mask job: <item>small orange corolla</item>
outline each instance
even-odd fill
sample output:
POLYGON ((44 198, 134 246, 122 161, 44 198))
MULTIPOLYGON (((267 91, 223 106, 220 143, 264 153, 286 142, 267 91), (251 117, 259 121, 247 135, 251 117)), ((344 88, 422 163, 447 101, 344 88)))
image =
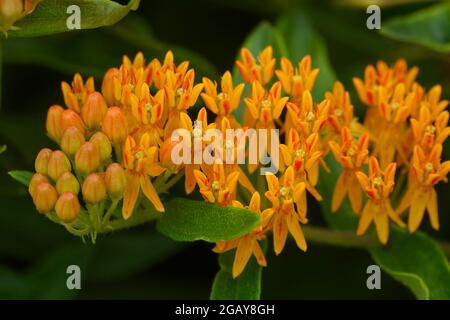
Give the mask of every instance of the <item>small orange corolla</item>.
POLYGON ((377 159, 374 157, 369 158, 369 176, 361 171, 356 173, 359 182, 368 199, 361 214, 357 230, 357 235, 363 235, 367 230, 371 223, 374 222, 380 243, 386 244, 389 237, 389 220, 391 219, 400 226, 404 227, 405 225, 392 208, 390 203, 389 196, 392 191, 395 184, 395 180, 396 163, 390 163, 383 172, 379 166, 377 159))

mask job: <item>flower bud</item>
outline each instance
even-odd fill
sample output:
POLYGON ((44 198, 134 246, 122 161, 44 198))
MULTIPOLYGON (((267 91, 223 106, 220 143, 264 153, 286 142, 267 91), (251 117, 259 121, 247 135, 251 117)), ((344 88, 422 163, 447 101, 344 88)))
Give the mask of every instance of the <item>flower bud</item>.
POLYGON ((89 130, 94 130, 99 128, 107 110, 107 106, 105 100, 102 95, 98 92, 93 92, 88 95, 84 104, 81 110, 81 115, 84 122, 86 126, 89 130))
POLYGON ((41 173, 37 173, 32 176, 32 177, 29 184, 28 191, 32 198, 34 198, 35 191, 37 186, 41 183, 46 182, 44 183, 49 183, 49 181, 45 175, 41 173))
POLYGON ((73 126, 78 128, 80 132, 84 134, 85 130, 84 126, 83 121, 79 115, 74 111, 70 109, 65 109, 61 116, 61 127, 62 133, 67 129, 73 126))
POLYGON ((92 204, 96 204, 102 201, 106 198, 106 191, 105 184, 102 178, 97 173, 91 173, 85 180, 82 187, 82 192, 83 198, 87 203, 92 204))
POLYGON ((112 148, 112 147, 111 143, 106 135, 102 132, 97 132, 90 138, 90 142, 94 144, 98 149, 100 156, 101 163, 105 163, 107 161, 111 158, 112 148))
POLYGON ((119 199, 123 196, 127 184, 127 180, 123 168, 117 163, 113 163, 109 165, 106 171, 104 179, 105 179, 105 183, 106 189, 108 193, 112 199, 119 199))
POLYGON ((176 172, 177 171, 181 168, 181 164, 175 164, 172 159, 172 151, 174 147, 175 146, 180 143, 178 140, 173 140, 173 142, 171 137, 168 137, 162 144, 160 148, 160 156, 161 164, 165 167, 172 171, 176 172))
POLYGON ((53 151, 49 159, 48 164, 48 168, 47 173, 50 178, 54 181, 58 181, 57 180, 61 174, 68 171, 70 172, 71 170, 71 165, 69 160, 65 154, 61 151, 59 150, 55 150, 57 151, 53 151))
POLYGON ((72 158, 78 150, 85 141, 85 138, 83 134, 77 127, 73 126, 68 128, 67 128, 64 132, 61 138, 60 146, 63 151, 68 155, 72 158))
POLYGON ((128 127, 126 118, 122 110, 118 107, 110 107, 107 112, 103 120, 102 127, 103 132, 107 135, 113 145, 120 144, 124 142, 128 134, 128 127))
POLYGON ((57 105, 53 105, 48 109, 46 121, 46 128, 48 136, 53 140, 57 142, 59 142, 63 133, 61 125, 62 125, 61 121, 64 110, 61 106, 57 105))
POLYGON ((61 194, 56 202, 55 209, 56 213, 60 220, 64 223, 70 223, 76 220, 80 211, 80 204, 76 195, 70 192, 66 192, 61 194))
POLYGON ((115 98, 115 93, 114 78, 118 77, 119 75, 119 70, 116 68, 110 68, 105 74, 102 84, 101 90, 104 97, 108 105, 111 106, 117 103, 118 102, 115 98))
POLYGON ((33 201, 35 205, 37 210, 41 213, 47 213, 51 211, 54 207, 57 200, 57 193, 54 187, 50 183, 46 182, 42 182, 37 185, 34 191, 33 201))
POLYGON ((75 154, 75 167, 81 174, 86 175, 94 171, 99 167, 101 162, 100 159, 100 155, 97 147, 93 143, 89 142, 85 142, 75 154))
POLYGON ((0 30, 4 32, 8 31, 11 27, 17 20, 21 18, 23 11, 23 0, 0 0, 0 30))
POLYGON ((58 194, 62 194, 66 192, 70 192, 76 194, 78 194, 80 187, 79 183, 76 177, 70 172, 66 172, 62 174, 61 174, 56 183, 56 189, 58 193, 58 194))
POLYGON ((37 173, 41 173, 45 175, 46 175, 48 171, 48 163, 52 153, 52 150, 51 150, 47 148, 43 148, 38 154, 35 160, 35 170, 37 173))

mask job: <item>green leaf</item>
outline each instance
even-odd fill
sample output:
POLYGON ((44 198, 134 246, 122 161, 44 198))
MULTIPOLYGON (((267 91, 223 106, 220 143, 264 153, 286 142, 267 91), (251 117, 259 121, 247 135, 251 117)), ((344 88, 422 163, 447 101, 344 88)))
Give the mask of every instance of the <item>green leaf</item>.
POLYGON ((34 173, 27 171, 13 170, 15 171, 9 171, 8 174, 13 178, 25 186, 28 187, 30 181, 34 173))
POLYGON ((329 61, 327 48, 320 35, 316 33, 307 17, 301 9, 297 9, 282 17, 276 24, 277 28, 281 34, 287 47, 287 57, 296 65, 304 56, 309 54, 312 59, 312 66, 321 69, 317 79, 312 93, 315 99, 323 99, 325 92, 332 89, 336 76, 329 61))
MULTIPOLYGON (((443 252, 437 243, 421 232, 410 234, 405 230, 391 224, 389 243, 385 246, 379 245, 368 249, 374 260, 381 268, 407 287, 420 299, 450 299, 450 268, 447 260, 443 252)), ((345 231, 355 231, 358 221, 357 216, 353 213, 348 200, 345 200, 337 213, 331 213, 331 201, 322 201, 321 205, 326 221, 332 228, 345 231)), ((324 199, 331 199, 337 178, 341 171, 340 167, 330 154, 325 161, 331 169, 331 174, 321 171, 318 189, 324 199)))
POLYGON ((450 53, 450 3, 447 2, 442 4, 436 5, 425 9, 419 10, 411 14, 406 15, 393 18, 383 23, 381 30, 382 34, 391 38, 409 43, 418 44, 438 52, 446 53, 450 53))
POLYGON ((167 203, 165 213, 163 213, 157 224, 157 229, 166 236, 178 241, 190 241, 203 240, 209 242, 216 242, 222 240, 228 240, 240 237, 250 231, 260 223, 260 218, 258 214, 252 211, 229 206, 224 207, 209 203, 181 198, 174 198, 167 203))
MULTIPOLYGON (((273 55, 276 57, 285 56, 288 54, 284 40, 280 32, 269 23, 264 21, 259 24, 247 37, 240 48, 248 48, 255 58, 256 58, 260 51, 261 51, 270 44, 273 49, 273 55)), ((233 72, 233 78, 235 83, 239 83, 244 82, 237 67, 234 65, 233 72)), ((245 104, 241 100, 241 105, 235 112, 236 118, 241 121, 243 119, 245 104)), ((244 91, 243 96, 248 96, 251 85, 246 84, 244 91)), ((240 50, 237 55, 236 60, 241 60, 240 50)))
MULTIPOLYGON (((243 299, 248 300, 260 300, 261 290, 262 267, 257 264, 256 259, 252 256, 244 270, 236 279, 233 279, 232 274, 232 268, 235 254, 235 250, 220 254, 219 259, 220 270, 216 275, 212 287, 210 298, 212 300, 239 300, 243 299)), ((266 242, 261 242, 264 252, 267 246, 266 242)))
POLYGON ((7 146, 5 145, 1 145, 0 148, 0 154, 1 154, 7 150, 7 146))
POLYGON ((28 37, 45 35, 70 31, 67 26, 67 20, 73 12, 67 13, 68 7, 74 5, 80 7, 80 21, 81 29, 91 29, 114 24, 120 20, 128 14, 130 10, 136 10, 139 4, 140 0, 130 0, 127 5, 121 5, 116 2, 108 0, 46 0, 41 2, 35 11, 16 23, 17 30, 12 30, 7 35, 11 37, 28 37))
POLYGON ((390 244, 384 248, 382 246, 369 250, 376 263, 393 277, 411 289, 418 299, 450 299, 450 268, 446 257, 437 243, 421 232, 417 232, 413 234, 409 234, 407 230, 395 227, 391 228, 390 244))

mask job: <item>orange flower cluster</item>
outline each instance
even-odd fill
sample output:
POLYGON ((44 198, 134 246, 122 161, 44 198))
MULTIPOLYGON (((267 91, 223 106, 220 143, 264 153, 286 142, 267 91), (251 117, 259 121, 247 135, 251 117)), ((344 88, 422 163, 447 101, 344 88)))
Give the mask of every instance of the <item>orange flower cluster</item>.
POLYGON ((354 117, 350 95, 339 81, 320 101, 314 102, 312 92, 319 70, 312 68, 311 57, 305 56, 295 68, 290 60, 282 57, 279 70, 270 45, 255 58, 248 49, 242 49, 242 59, 235 63, 245 83, 235 84, 229 71, 223 74, 219 85, 208 77, 196 84, 194 70, 189 68, 189 61, 175 64, 173 54, 169 51, 162 62, 156 59, 147 63, 141 52, 132 60, 124 56, 122 66, 106 71, 100 91, 96 91, 92 77, 84 81, 76 74, 71 84, 61 83, 65 107, 55 105, 49 108, 47 119, 47 134, 59 145, 61 150, 43 149, 36 158, 36 172, 31 181, 29 189, 37 209, 73 231, 82 231, 93 214, 100 222, 94 226, 95 231, 106 227, 111 219, 129 219, 138 208, 150 203, 158 212, 164 212, 164 203, 159 197, 184 175, 186 195, 197 187, 205 201, 224 206, 247 208, 260 214, 261 222, 254 230, 240 238, 217 243, 213 251, 220 252, 237 249, 232 272, 235 278, 242 272, 253 254, 262 267, 267 263, 259 243, 270 231, 273 235, 273 244, 276 255, 283 250, 289 233, 300 249, 306 252, 307 246, 301 225, 307 223, 307 192, 319 202, 324 199, 317 189, 320 165, 332 175, 324 160, 330 152, 344 169, 337 180, 330 206, 336 212, 348 194, 352 209, 360 218, 357 234, 363 235, 373 221, 381 243, 388 242, 390 219, 402 227, 401 213, 409 208, 408 227, 411 232, 418 228, 426 210, 429 214, 432 226, 438 228, 437 198, 434 185, 445 178, 450 169, 450 161, 441 163, 442 144, 449 134, 447 102, 440 99, 440 87, 436 86, 427 92, 416 82, 417 68, 408 69, 404 61, 400 60, 391 68, 383 62, 367 67, 364 80, 355 78, 354 83, 361 101, 368 107, 363 124, 354 117), (195 157, 209 147, 211 140, 203 136, 205 131, 213 128, 224 133, 229 129, 279 129, 279 150, 265 150, 270 155, 280 152, 278 174, 266 174, 266 184, 257 183, 259 191, 253 187, 259 175, 253 172, 261 165, 251 163, 246 167, 224 160, 231 147, 236 157, 240 143, 224 143, 211 164, 194 162, 195 157), (192 141, 202 138, 199 148, 186 155, 191 161, 185 164, 174 162, 172 154, 177 142, 171 135, 178 128, 184 128, 192 141), (397 178, 406 174, 407 188, 397 210, 393 208, 390 198, 397 178), (243 119, 237 119, 233 113, 238 107, 245 108, 243 119), (115 207, 122 199, 122 217, 113 214, 115 207), (207 109, 213 114, 214 120, 208 124, 207 109), (205 108, 197 108, 203 101, 205 108))

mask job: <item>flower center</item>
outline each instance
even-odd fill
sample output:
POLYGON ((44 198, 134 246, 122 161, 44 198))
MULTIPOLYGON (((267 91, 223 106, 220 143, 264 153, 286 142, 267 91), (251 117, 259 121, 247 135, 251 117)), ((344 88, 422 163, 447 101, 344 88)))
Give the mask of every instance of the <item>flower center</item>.
POLYGON ((140 159, 144 156, 144 152, 142 151, 143 150, 139 151, 135 153, 135 157, 136 159, 140 159))
POLYGON ((184 92, 185 94, 185 90, 182 88, 178 88, 176 91, 176 95, 179 96, 181 96, 184 92))
POLYGON ((290 191, 290 188, 285 186, 281 188, 280 191, 280 195, 284 197, 287 197, 285 196, 289 195, 290 191))
POLYGON ((261 106, 265 108, 270 108, 272 104, 271 103, 268 99, 266 99, 261 102, 261 106))
POLYGON ((374 186, 378 188, 379 187, 382 185, 383 181, 382 177, 377 177, 375 178, 374 178, 373 182, 374 186))
POLYGON ((391 103, 391 109, 395 111, 396 110, 400 108, 400 104, 398 102, 395 102, 391 103))
POLYGON ((315 116, 313 112, 309 112, 307 115, 307 120, 311 122, 315 120, 315 116))
POLYGON ((431 162, 427 162, 425 165, 425 170, 429 172, 433 170, 433 164, 431 162))
POLYGON ((343 111, 340 109, 335 109, 334 111, 334 115, 338 117, 342 116, 343 115, 343 111))
POLYGON ((213 191, 215 192, 219 190, 220 189, 220 185, 219 181, 215 180, 213 181, 211 186, 213 191))
POLYGON ((306 152, 302 149, 297 149, 295 152, 295 156, 299 158, 304 158, 306 154, 306 152))
POLYGON ((301 81, 302 80, 302 76, 300 75, 295 75, 292 77, 293 81, 301 81))
POLYGON ((436 127, 432 125, 428 125, 426 128, 426 132, 432 135, 434 135, 436 130, 436 127))

